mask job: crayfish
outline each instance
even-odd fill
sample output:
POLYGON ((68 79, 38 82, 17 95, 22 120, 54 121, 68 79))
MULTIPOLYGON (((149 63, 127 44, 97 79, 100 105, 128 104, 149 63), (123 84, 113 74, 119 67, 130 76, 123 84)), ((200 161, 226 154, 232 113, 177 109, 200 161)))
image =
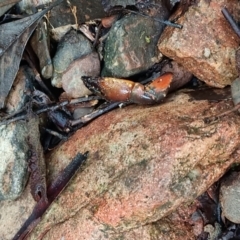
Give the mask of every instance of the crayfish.
POLYGON ((87 88, 94 93, 98 95, 103 96, 106 100, 110 101, 121 102, 128 102, 140 104, 152 104, 160 102, 166 95, 168 91, 173 78, 173 73, 165 73, 165 74, 155 79, 150 83, 146 85, 128 80, 115 78, 105 77, 91 77, 83 76, 82 79, 87 88))

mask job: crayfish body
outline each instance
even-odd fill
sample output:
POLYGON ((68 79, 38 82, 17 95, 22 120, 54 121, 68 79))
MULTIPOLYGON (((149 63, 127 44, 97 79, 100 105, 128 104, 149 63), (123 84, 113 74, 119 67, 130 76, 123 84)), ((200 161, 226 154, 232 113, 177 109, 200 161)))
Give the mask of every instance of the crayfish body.
POLYGON ((130 102, 138 104, 152 104, 160 102, 166 95, 169 89, 170 85, 172 81, 173 75, 172 73, 165 73, 165 74, 157 78, 150 83, 146 85, 128 80, 107 77, 103 78, 99 77, 89 77, 83 76, 82 79, 87 88, 94 93, 102 96, 109 101, 130 102))

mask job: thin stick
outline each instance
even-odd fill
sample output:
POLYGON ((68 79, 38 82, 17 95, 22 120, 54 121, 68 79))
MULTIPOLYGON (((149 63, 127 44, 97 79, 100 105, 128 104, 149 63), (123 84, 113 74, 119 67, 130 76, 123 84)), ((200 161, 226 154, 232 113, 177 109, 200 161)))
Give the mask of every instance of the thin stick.
POLYGON ((183 28, 183 26, 179 24, 171 22, 167 20, 161 20, 161 19, 149 16, 142 13, 137 12, 127 9, 125 11, 132 13, 148 18, 152 19, 156 21, 167 25, 173 27, 181 29, 183 28))
POLYGON ((105 108, 101 109, 99 109, 78 119, 74 120, 71 121, 71 126, 75 126, 79 124, 89 123, 87 122, 91 121, 101 115, 105 113, 118 107, 122 102, 115 102, 113 103, 109 103, 105 108))
MULTIPOLYGON (((64 106, 67 106, 79 103, 88 101, 102 99, 98 96, 91 96, 89 97, 84 97, 67 101, 63 101, 63 102, 52 105, 48 105, 44 107, 37 110, 33 111, 34 114, 40 114, 45 112, 52 111, 56 110, 64 106)), ((2 125, 6 125, 16 121, 23 120, 27 119, 26 118, 26 113, 23 112, 26 109, 24 108, 22 112, 20 112, 23 114, 15 117, 12 116, 20 113, 19 111, 10 115, 11 116, 5 116, 1 122, 0 120, 0 126, 2 125), (12 117, 14 118, 10 119, 8 118, 12 117)))
POLYGON ((238 36, 239 38, 240 36, 240 28, 235 21, 229 12, 226 7, 225 7, 221 9, 222 13, 231 26, 232 28, 238 36))
POLYGON ((47 128, 43 128, 45 131, 54 136, 57 137, 62 140, 67 140, 68 138, 69 137, 65 136, 64 135, 52 130, 47 128))

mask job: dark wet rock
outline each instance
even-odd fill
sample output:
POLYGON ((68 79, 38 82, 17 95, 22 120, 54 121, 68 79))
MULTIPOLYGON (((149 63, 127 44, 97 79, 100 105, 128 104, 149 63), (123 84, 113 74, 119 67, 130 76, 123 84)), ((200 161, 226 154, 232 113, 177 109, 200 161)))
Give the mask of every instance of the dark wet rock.
MULTIPOLYGON (((79 24, 87 21, 104 17, 106 14, 104 11, 100 0, 93 0, 89 1, 83 0, 71 0, 71 2, 65 1, 58 5, 54 7, 51 11, 51 13, 48 17, 51 24, 54 28, 70 24, 79 24), (76 8, 76 13, 73 12, 73 8, 76 8), (77 18, 77 23, 76 21, 77 18)), ((18 9, 22 12, 26 12, 31 15, 33 11, 37 7, 43 4, 47 5, 52 3, 56 1, 49 0, 39 1, 26 0, 18 2, 18 9)))
POLYGON ((66 71, 63 73, 62 78, 62 86, 66 93, 67 97, 72 98, 76 98, 85 96, 91 94, 91 91, 87 88, 85 86, 81 78, 83 76, 89 76, 96 77, 100 75, 100 62, 98 54, 94 52, 87 55, 72 62, 66 71))
POLYGON ((56 27, 62 26, 70 24, 80 24, 87 21, 104 17, 106 14, 104 11, 100 0, 93 0, 89 1, 83 0, 71 0, 71 4, 69 7, 69 4, 65 1, 51 10, 51 14, 49 18, 50 21, 53 26, 56 27), (71 8, 76 7, 76 18, 75 17, 72 11, 71 11, 70 7, 71 5, 71 8), (77 17, 77 23, 76 20, 77 17))
POLYGON ((78 33, 74 30, 72 30, 66 34, 62 39, 58 45, 56 54, 55 55, 53 59, 54 72, 52 80, 52 85, 59 88, 62 87, 62 75, 64 71, 68 68, 73 61, 88 54, 92 52, 92 47, 90 41, 85 37, 81 34, 78 33))
POLYGON ((234 172, 227 176, 226 176, 225 180, 222 182, 220 190, 220 201, 221 203, 223 216, 224 216, 229 220, 234 223, 240 223, 240 210, 239 206, 240 192, 240 176, 239 172, 234 172))
MULTIPOLYGON (((126 16, 114 23, 110 31, 105 43, 104 52, 104 67, 101 75, 108 76, 112 76, 122 78, 128 77, 135 74, 145 71, 150 67, 156 63, 159 62, 162 56, 159 52, 156 46, 159 37, 162 31, 163 27, 162 25, 148 18, 141 16, 132 14, 126 16)), ((165 16, 168 14, 166 11, 165 16)))

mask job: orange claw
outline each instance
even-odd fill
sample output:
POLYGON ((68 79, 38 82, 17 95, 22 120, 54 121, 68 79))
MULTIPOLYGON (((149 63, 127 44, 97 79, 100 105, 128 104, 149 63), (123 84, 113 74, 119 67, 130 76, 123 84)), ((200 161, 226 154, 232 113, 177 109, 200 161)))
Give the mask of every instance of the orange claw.
POLYGON ((104 78, 96 77, 98 78, 86 77, 81 77, 84 83, 90 90, 99 95, 102 95, 106 100, 111 101, 128 101, 133 103, 142 104, 151 104, 156 103, 162 100, 166 95, 168 91, 173 77, 173 73, 166 73, 159 77, 154 80, 149 84, 145 85, 128 80, 114 78, 110 78, 106 77, 104 78))

